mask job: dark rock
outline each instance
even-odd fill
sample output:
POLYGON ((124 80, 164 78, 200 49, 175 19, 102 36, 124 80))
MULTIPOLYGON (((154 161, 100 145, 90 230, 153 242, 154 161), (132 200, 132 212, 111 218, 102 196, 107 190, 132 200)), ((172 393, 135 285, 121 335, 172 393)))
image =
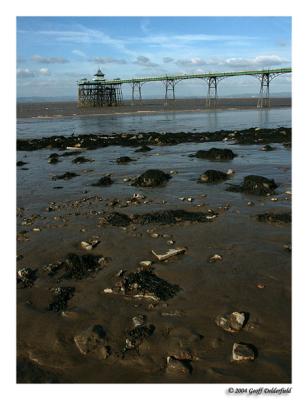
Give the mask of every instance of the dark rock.
POLYGON ((111 176, 105 176, 101 178, 95 183, 91 185, 94 186, 108 186, 112 184, 113 182, 113 180, 109 177, 111 176))
POLYGON ((151 170, 148 170, 137 178, 134 182, 133 185, 137 186, 146 187, 153 187, 160 186, 167 182, 171 177, 170 175, 160 170, 156 170, 155 169, 151 170))
POLYGON ((148 147, 150 146, 144 145, 140 147, 135 150, 135 152, 147 152, 152 150, 152 148, 148 147))
POLYGON ((82 156, 80 156, 72 160, 73 163, 78 164, 89 162, 92 162, 93 160, 86 158, 82 156))
POLYGON ((212 148, 208 150, 199 150, 195 155, 195 157, 204 159, 213 160, 223 161, 227 160, 231 160, 235 157, 237 156, 233 151, 229 149, 224 149, 212 148))
POLYGON ((291 223, 292 217, 291 212, 287 212, 283 213, 270 213, 258 214, 257 216, 257 220, 261 222, 278 223, 291 223))
POLYGON ((101 349, 103 349, 103 353, 101 354, 102 358, 108 358, 108 351, 105 345, 106 343, 106 333, 104 329, 101 325, 94 325, 74 337, 74 341, 80 353, 85 355, 89 353, 100 352, 101 349))
POLYGON ((265 145, 260 149, 263 151, 273 151, 274 149, 271 145, 267 144, 265 145))
POLYGON ((140 325, 128 331, 127 336, 125 342, 125 346, 124 351, 130 350, 138 348, 144 339, 152 335, 155 329, 154 325, 144 326, 145 325, 140 325))
POLYGON ((73 297, 75 291, 75 287, 56 287, 58 288, 51 289, 54 295, 53 296, 53 301, 49 304, 48 309, 48 310, 58 312, 66 309, 68 301, 73 297))
POLYGON ((127 163, 133 161, 134 161, 134 160, 127 156, 123 156, 118 158, 117 157, 116 161, 118 164, 127 163))
POLYGON ((17 284, 24 288, 33 286, 35 280, 37 279, 36 274, 36 270, 34 270, 30 268, 23 268, 17 271, 17 284))
POLYGON ((288 149, 290 149, 292 146, 291 142, 285 142, 284 144, 283 142, 283 146, 288 149))
POLYGON ((132 221, 130 217, 125 214, 120 213, 116 212, 112 212, 114 213, 105 214, 102 218, 101 221, 104 223, 109 224, 115 226, 128 226, 132 221))
POLYGON ((250 175, 245 177, 243 183, 240 185, 232 185, 226 190, 234 192, 243 192, 248 194, 261 195, 265 195, 274 193, 274 191, 278 186, 273 179, 269 179, 261 176, 254 175, 250 175))
POLYGON ((59 155, 57 153, 53 153, 49 156, 48 161, 48 163, 53 164, 58 163, 59 161, 59 155))
POLYGON ((151 299, 159 301, 160 300, 167 300, 173 297, 177 294, 180 289, 178 285, 171 284, 164 280, 160 278, 151 271, 147 270, 143 270, 135 273, 130 273, 124 276, 121 281, 117 282, 117 286, 123 294, 132 296, 137 297, 142 297, 151 299))
POLYGON ((28 164, 25 162, 21 161, 17 161, 16 165, 18 166, 22 166, 28 164))
POLYGON ((235 362, 244 361, 252 361, 254 360, 256 356, 256 352, 254 346, 250 345, 251 344, 238 343, 234 343, 232 351, 232 361, 237 361, 235 362))
POLYGON ((75 279, 79 280, 87 277, 97 271, 101 269, 100 259, 101 261, 102 257, 100 256, 89 254, 85 254, 80 256, 74 253, 70 253, 65 260, 64 263, 65 272, 61 279, 75 279))
POLYGON ((78 174, 71 172, 65 172, 65 173, 61 175, 57 175, 51 178, 54 180, 62 179, 64 180, 68 180, 73 178, 79 176, 78 174))
POLYGON ((179 360, 172 356, 168 356, 167 359, 167 367, 166 369, 167 373, 176 374, 189 374, 192 372, 192 368, 189 361, 187 360, 179 360))
POLYGON ((208 170, 202 174, 199 178, 199 182, 202 183, 215 183, 223 181, 227 179, 228 179, 228 175, 226 173, 216 170, 208 170))
POLYGON ((135 328, 139 326, 144 326, 146 322, 146 318, 147 319, 145 315, 137 315, 132 318, 133 327, 135 328))
POLYGON ((186 221, 195 222, 209 222, 212 218, 212 216, 218 214, 211 212, 207 213, 201 212, 191 212, 183 210, 167 210, 163 211, 159 211, 140 215, 135 215, 131 218, 134 223, 147 224, 155 223, 164 224, 173 224, 186 221))

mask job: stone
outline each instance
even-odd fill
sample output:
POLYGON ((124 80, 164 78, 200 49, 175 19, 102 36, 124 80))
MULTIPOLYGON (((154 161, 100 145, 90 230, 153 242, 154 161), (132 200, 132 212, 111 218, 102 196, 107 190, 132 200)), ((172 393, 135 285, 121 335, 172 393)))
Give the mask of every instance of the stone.
POLYGON ((65 173, 61 175, 57 175, 53 177, 52 176, 52 180, 59 180, 57 179, 69 180, 75 177, 79 176, 79 175, 73 172, 65 172, 65 173))
POLYGON ((105 176, 101 178, 95 183, 91 185, 94 186, 108 186, 112 184, 113 182, 111 178, 109 177, 111 176, 105 176))
POLYGON ((245 313, 243 312, 239 312, 235 311, 230 314, 218 315, 215 320, 216 325, 226 331, 231 333, 238 332, 241 330, 247 321, 247 318, 245 313))
POLYGON ((261 222, 276 223, 291 223, 292 217, 291 212, 287 212, 283 213, 270 213, 258 214, 257 216, 257 220, 261 222))
POLYGON ((57 153, 53 153, 49 156, 48 161, 48 163, 53 164, 58 163, 59 161, 59 155, 57 153))
POLYGON ((154 262, 147 260, 143 260, 145 261, 142 261, 138 264, 142 267, 149 268, 153 263, 154 262))
POLYGON ((149 337, 150 336, 154 333, 155 329, 154 325, 144 326, 146 325, 139 325, 128 331, 127 336, 125 340, 125 344, 124 351, 135 349, 139 347, 145 338, 149 337))
POLYGON ((136 327, 145 325, 146 321, 146 319, 147 319, 145 315, 137 315, 132 318, 133 328, 137 328, 136 327))
POLYGON ((236 362, 245 361, 253 361, 255 358, 255 352, 251 345, 247 344, 239 343, 234 343, 233 345, 232 354, 232 358, 231 360, 236 362))
POLYGON ((135 150, 135 152, 147 152, 152 150, 152 148, 148 147, 150 146, 144 145, 140 147, 135 150))
POLYGON ((258 195, 262 195, 273 194, 275 190, 278 186, 273 179, 269 179, 262 176, 254 175, 250 175, 245 177, 243 183, 240 185, 232 185, 226 190, 234 192, 243 192, 249 194, 258 195))
POLYGON ((23 286, 24 288, 33 286, 34 282, 37 278, 36 277, 36 270, 31 269, 33 268, 26 267, 18 270, 17 275, 17 284, 22 284, 22 288, 23 286))
POLYGON ((212 148, 208 150, 199 150, 195 155, 195 157, 204 159, 222 161, 231 160, 235 157, 237 156, 233 151, 229 149, 224 149, 212 148))
POLYGON ((166 253, 162 254, 158 254, 153 250, 152 249, 152 253, 159 261, 163 261, 180 254, 182 254, 186 252, 186 248, 178 248, 174 249, 169 249, 166 253))
POLYGON ((124 156, 117 158, 116 161, 118 164, 122 164, 125 163, 123 164, 133 161, 135 161, 129 157, 125 156, 124 156))
POLYGON ((220 261, 223 259, 222 256, 221 256, 218 254, 214 254, 213 256, 209 257, 209 262, 211 263, 215 262, 220 261))
POLYGON ((49 304, 48 309, 49 311, 53 311, 58 312, 66 309, 68 301, 69 300, 73 297, 75 291, 75 287, 59 287, 55 288, 50 289, 53 293, 53 301, 49 304))
POLYGON ((86 157, 80 156, 72 160, 72 163, 79 164, 88 162, 92 162, 93 160, 85 158, 86 157))
POLYGON ((275 149, 273 147, 268 144, 264 145, 261 149, 261 151, 272 151, 275 149))
POLYGON ((188 363, 186 363, 181 360, 176 359, 175 357, 169 356, 167 358, 167 366, 166 371, 167 373, 176 374, 185 374, 183 375, 190 374, 191 372, 191 367, 189 367, 188 363))
POLYGON ((81 354, 85 355, 89 353, 92 353, 96 351, 101 349, 105 345, 106 341, 106 333, 104 329, 101 325, 94 325, 74 337, 74 341, 77 347, 81 354))
POLYGON ((17 161, 16 165, 18 166, 22 166, 28 163, 21 161, 17 161))
POLYGON ((221 182, 227 179, 228 179, 228 175, 225 173, 221 171, 215 170, 208 170, 202 174, 199 178, 199 182, 202 183, 216 183, 221 182))
POLYGON ((148 170, 137 178, 134 182, 133 185, 137 186, 146 187, 155 187, 160 186, 166 183, 171 177, 171 176, 160 170, 153 169, 149 170, 148 170))

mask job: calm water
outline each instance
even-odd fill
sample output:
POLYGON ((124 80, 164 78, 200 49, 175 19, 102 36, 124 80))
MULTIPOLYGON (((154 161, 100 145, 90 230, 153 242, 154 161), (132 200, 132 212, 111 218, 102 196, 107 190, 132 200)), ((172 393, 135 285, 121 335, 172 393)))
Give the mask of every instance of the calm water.
POLYGON ((278 108, 267 110, 232 110, 204 112, 166 113, 151 115, 106 115, 81 117, 77 116, 73 117, 42 119, 34 118, 18 119, 17 124, 17 138, 35 138, 47 136, 60 135, 83 134, 91 133, 96 134, 102 133, 107 134, 118 132, 147 132, 151 131, 160 132, 177 132, 181 131, 186 132, 215 131, 219 130, 242 129, 253 127, 270 128, 282 126, 287 127, 291 127, 291 108, 278 108))

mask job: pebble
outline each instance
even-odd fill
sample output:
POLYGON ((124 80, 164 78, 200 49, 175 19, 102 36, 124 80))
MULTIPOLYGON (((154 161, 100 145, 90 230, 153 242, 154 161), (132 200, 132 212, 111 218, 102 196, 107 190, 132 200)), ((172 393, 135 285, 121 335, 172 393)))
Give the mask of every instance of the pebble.
POLYGON ((256 204, 252 201, 248 201, 247 205, 249 206, 253 206, 256 204))
POLYGON ((188 197, 187 200, 189 202, 193 202, 193 198, 192 197, 188 197))
POLYGON ((180 360, 176 359, 175 357, 169 356, 167 358, 167 367, 166 371, 169 373, 182 374, 189 374, 190 372, 190 371, 189 367, 180 360))
POLYGON ((109 294, 113 293, 113 289, 111 288, 105 288, 104 291, 104 293, 109 294))
POLYGON ((229 170, 225 173, 228 175, 232 175, 236 173, 235 172, 233 169, 227 169, 229 170))
POLYGON ((239 332, 243 327, 246 321, 246 318, 245 313, 235 311, 230 314, 222 315, 218 315, 215 320, 216 325, 226 331, 231 333, 235 332, 239 332))
POLYGON ((253 349, 252 349, 250 345, 238 343, 234 343, 233 345, 232 354, 232 361, 237 361, 235 362, 242 361, 253 361, 255 358, 255 353, 253 349))
POLYGON ((146 267, 147 268, 151 266, 153 262, 148 260, 143 260, 145 261, 142 261, 138 264, 142 267, 146 267))
POLYGON ((220 261, 224 258, 222 256, 218 254, 215 254, 209 258, 209 262, 213 263, 212 262, 220 261))
POLYGON ((133 327, 135 328, 139 326, 144 326, 146 322, 146 318, 147 319, 145 315, 137 315, 132 318, 133 327))
POLYGON ((173 240, 168 240, 167 243, 168 245, 172 245, 176 242, 173 240))
POLYGON ((160 235, 157 233, 152 233, 151 236, 153 238, 158 238, 160 235))

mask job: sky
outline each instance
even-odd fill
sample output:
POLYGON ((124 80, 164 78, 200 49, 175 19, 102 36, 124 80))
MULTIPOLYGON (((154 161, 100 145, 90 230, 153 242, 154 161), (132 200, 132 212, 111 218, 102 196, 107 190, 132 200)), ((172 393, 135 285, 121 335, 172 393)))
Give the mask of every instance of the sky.
MULTIPOLYGON (((17 97, 48 97, 77 96, 77 80, 84 78, 92 78, 97 69, 101 68, 107 79, 142 77, 158 75, 214 72, 286 67, 291 66, 291 17, 17 17, 17 97)), ((245 95, 257 96, 259 91, 259 81, 253 77, 237 77, 223 80, 219 84, 218 91, 220 96, 245 95)), ((206 82, 199 80, 181 81, 176 87, 176 97, 206 96, 206 82)), ((291 74, 276 77, 271 84, 271 94, 291 93, 291 74)), ((160 81, 143 85, 143 97, 163 98, 164 88, 160 81)), ((123 93, 127 99, 132 91, 129 85, 123 85, 123 93)))

